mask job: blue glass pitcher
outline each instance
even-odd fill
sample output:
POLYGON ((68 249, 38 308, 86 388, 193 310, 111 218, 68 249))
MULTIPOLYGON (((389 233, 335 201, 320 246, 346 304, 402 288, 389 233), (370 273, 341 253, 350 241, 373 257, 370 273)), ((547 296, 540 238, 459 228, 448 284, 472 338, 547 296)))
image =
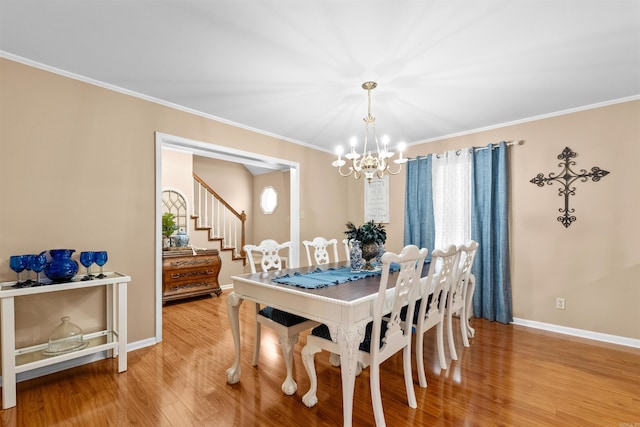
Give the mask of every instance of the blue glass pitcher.
POLYGON ((50 249, 52 250, 42 252, 47 255, 49 260, 44 270, 45 275, 54 283, 68 282, 78 273, 78 263, 70 257, 76 251, 73 249, 50 249))

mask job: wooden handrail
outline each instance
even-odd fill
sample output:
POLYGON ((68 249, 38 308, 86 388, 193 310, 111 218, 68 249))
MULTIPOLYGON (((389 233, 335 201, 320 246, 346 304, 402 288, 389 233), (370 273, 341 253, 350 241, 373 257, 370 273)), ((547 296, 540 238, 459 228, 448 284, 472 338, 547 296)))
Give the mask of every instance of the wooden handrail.
POLYGON ((195 173, 193 173, 194 179, 198 182, 204 187, 218 200, 230 211, 239 219, 242 221, 246 220, 246 215, 243 210, 242 213, 239 213, 232 207, 219 195, 210 187, 195 173))
POLYGON ((247 216, 243 210, 240 214, 231 206, 218 194, 201 178, 195 173, 193 173, 193 178, 212 195, 230 212, 235 216, 241 221, 241 237, 240 256, 245 257, 244 247, 246 243, 245 236, 245 224, 247 216))

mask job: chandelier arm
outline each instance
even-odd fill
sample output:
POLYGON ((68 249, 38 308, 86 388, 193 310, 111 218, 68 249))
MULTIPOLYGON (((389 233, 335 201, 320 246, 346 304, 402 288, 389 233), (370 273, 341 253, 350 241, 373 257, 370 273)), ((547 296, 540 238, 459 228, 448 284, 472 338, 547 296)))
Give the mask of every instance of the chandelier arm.
POLYGON ((349 172, 345 174, 342 170, 342 167, 339 167, 338 170, 340 175, 344 177, 347 177, 351 175, 354 171, 355 170, 351 167, 349 167, 349 172))
POLYGON ((387 165, 386 170, 388 174, 392 175, 396 175, 400 173, 402 169, 402 164, 398 164, 398 170, 394 172, 392 171, 391 170, 389 165, 387 165))

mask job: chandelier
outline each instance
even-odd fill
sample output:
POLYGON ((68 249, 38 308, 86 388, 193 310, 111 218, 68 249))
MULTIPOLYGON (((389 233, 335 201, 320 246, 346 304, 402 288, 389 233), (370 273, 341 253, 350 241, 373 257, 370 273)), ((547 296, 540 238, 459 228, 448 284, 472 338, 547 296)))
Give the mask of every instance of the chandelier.
POLYGON ((367 116, 363 118, 365 125, 364 147, 361 154, 356 152, 357 139, 352 137, 350 143, 352 150, 343 157, 351 162, 346 173, 341 168, 348 163, 342 157, 342 147, 337 148, 338 159, 332 162, 332 166, 337 167, 341 176, 347 177, 353 175, 357 180, 364 175, 366 179, 370 182, 374 175, 380 178, 386 173, 390 175, 396 175, 402 170, 402 164, 407 162, 407 158, 403 158, 402 151, 405 144, 399 144, 399 157, 392 162, 398 165, 398 170, 392 171, 390 167, 389 162, 394 155, 394 153, 388 150, 389 138, 385 134, 382 139, 382 150, 378 139, 375 126, 375 118, 371 114, 371 91, 377 87, 377 83, 372 81, 362 83, 362 88, 367 90, 368 100, 368 111, 367 116), (376 155, 367 150, 368 140, 370 128, 371 128, 375 142, 376 155))

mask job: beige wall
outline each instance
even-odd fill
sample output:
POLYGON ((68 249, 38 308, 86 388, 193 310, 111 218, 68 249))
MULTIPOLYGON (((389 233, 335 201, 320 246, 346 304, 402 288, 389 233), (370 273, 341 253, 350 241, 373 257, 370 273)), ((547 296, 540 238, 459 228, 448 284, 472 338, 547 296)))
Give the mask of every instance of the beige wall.
MULTIPOLYGON (((640 237, 640 224, 637 213, 640 209, 640 192, 637 187, 640 180, 640 101, 633 101, 487 131, 411 147, 408 154, 412 157, 457 148, 484 145, 505 140, 525 141, 523 145, 510 148, 511 260, 514 317, 539 322, 632 338, 640 340, 640 285, 640 247, 637 242, 640 237), (576 182, 576 195, 570 198, 570 208, 575 209, 576 222, 566 229, 557 219, 558 210, 564 206, 564 198, 559 196, 557 184, 540 188, 528 181, 539 174, 560 173, 558 156, 567 145, 578 154, 573 169, 576 173, 597 166, 611 173, 598 182, 576 182), (566 298, 566 310, 555 309, 556 297, 566 298)), ((393 180, 392 185, 400 191, 402 180, 393 180)))
MULTIPOLYGON (((155 131, 286 159, 300 164, 301 240, 320 235, 342 239, 345 221, 362 222, 362 182, 340 177, 330 165, 331 155, 47 72, 0 58, 0 200, 2 204, 0 211, 0 280, 14 280, 8 265, 9 256, 52 248, 105 249, 111 255, 107 267, 133 276, 129 291, 129 342, 153 338, 155 314, 155 222, 155 131)), ((410 147, 408 156, 506 140, 525 140, 525 145, 511 148, 511 248, 514 316, 529 320, 640 339, 639 289, 640 253, 635 242, 640 235, 639 199, 640 101, 634 101, 410 147), (579 183, 570 205, 576 209, 577 222, 567 229, 555 220, 562 201, 554 187, 539 188, 528 182, 536 173, 558 171, 556 155, 567 145, 579 154, 576 169, 598 166, 612 172, 600 182, 579 183), (566 297, 567 310, 554 309, 555 296, 566 297)), ((76 295, 70 302, 18 301, 17 326, 26 343, 47 335, 59 315, 71 314, 97 330, 91 315, 100 300, 95 296, 76 295)), ((404 174, 390 179, 390 216, 388 249, 398 251, 403 243, 404 174)), ((263 225, 257 218, 253 223, 255 240, 262 238, 263 225)))
MULTIPOLYGON (((129 287, 129 343, 153 338, 155 333, 155 240, 161 236, 155 236, 155 131, 283 159, 299 163, 301 169, 324 171, 315 177, 335 189, 333 193, 338 200, 346 198, 346 191, 338 186, 344 181, 330 171, 317 166, 330 163, 331 155, 235 127, 4 59, 0 59, 0 172, 1 185, 0 234, 4 242, 0 248, 0 280, 15 280, 15 275, 9 268, 9 255, 38 252, 50 248, 107 249, 110 258, 106 268, 130 274, 133 279, 129 287)), ((77 294, 64 302, 48 297, 19 299, 16 318, 19 339, 28 344, 47 337, 62 315, 69 315, 86 331, 100 329, 93 316, 100 308, 100 294, 77 294)), ((325 218, 317 229, 317 234, 328 234, 340 229, 344 215, 334 218, 325 218)), ((307 211, 316 211, 327 205, 326 200, 307 198, 304 207, 307 211)), ((309 191, 310 183, 303 183, 304 191, 309 191)))
POLYGON ((279 242, 290 241, 290 172, 275 171, 258 175, 254 177, 253 190, 253 205, 255 208, 250 218, 253 225, 254 232, 251 240, 246 243, 258 244, 265 239, 273 239, 279 242), (278 193, 278 204, 274 212, 270 214, 263 213, 260 204, 260 199, 263 189, 270 186, 278 193))

